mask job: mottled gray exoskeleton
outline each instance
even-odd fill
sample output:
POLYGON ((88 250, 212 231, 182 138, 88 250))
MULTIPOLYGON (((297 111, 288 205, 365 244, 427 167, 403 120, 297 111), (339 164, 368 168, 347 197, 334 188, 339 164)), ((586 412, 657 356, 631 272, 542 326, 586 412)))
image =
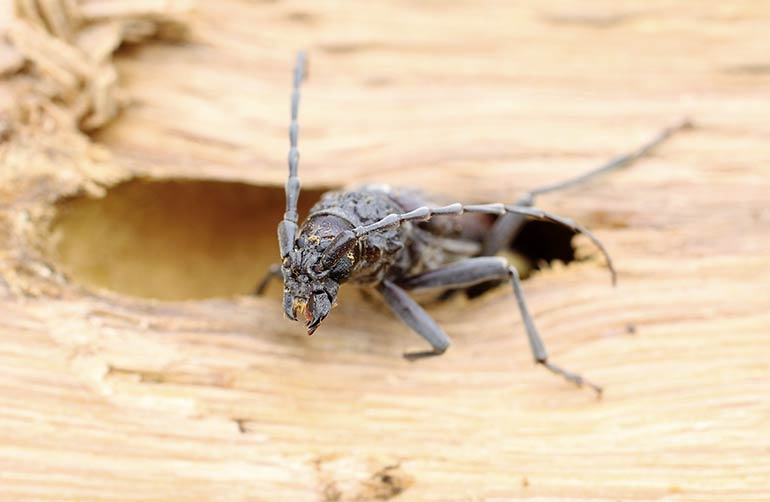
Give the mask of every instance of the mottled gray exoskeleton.
POLYGON ((615 272, 610 256, 597 238, 576 222, 532 207, 536 196, 570 187, 632 163, 688 124, 684 122, 664 130, 648 143, 630 153, 617 157, 604 165, 567 181, 546 185, 527 192, 513 204, 432 205, 416 190, 367 185, 356 190, 327 192, 311 210, 307 219, 299 227, 297 206, 300 189, 298 174, 298 111, 301 85, 305 71, 305 56, 300 52, 295 66, 291 99, 290 148, 288 156, 289 176, 286 185, 286 212, 277 229, 282 264, 273 266, 257 288, 257 294, 261 294, 272 277, 282 276, 284 284, 283 309, 290 319, 304 321, 309 335, 314 332, 333 307, 341 284, 347 283, 376 289, 396 315, 430 344, 431 350, 405 353, 405 358, 414 359, 442 354, 449 346, 449 339, 433 319, 406 292, 427 289, 442 290, 464 288, 491 281, 509 282, 512 287, 536 363, 580 386, 584 384, 601 393, 601 388, 578 375, 552 364, 525 302, 517 270, 495 254, 510 243, 528 218, 553 222, 584 235, 593 242, 605 257, 614 285, 615 272), (492 215, 497 220, 473 218, 473 214, 492 215))

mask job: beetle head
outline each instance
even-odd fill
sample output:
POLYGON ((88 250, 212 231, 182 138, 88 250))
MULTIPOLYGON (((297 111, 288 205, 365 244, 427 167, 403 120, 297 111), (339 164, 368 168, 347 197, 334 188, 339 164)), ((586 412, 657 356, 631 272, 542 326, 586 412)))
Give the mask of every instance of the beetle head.
POLYGON ((301 234, 296 239, 293 247, 284 258, 282 264, 282 273, 284 281, 284 294, 283 305, 286 316, 292 320, 304 322, 310 336, 328 315, 335 303, 340 284, 344 283, 351 275, 355 259, 354 250, 357 240, 351 231, 344 231, 334 236, 320 237, 316 235, 305 236, 301 234))

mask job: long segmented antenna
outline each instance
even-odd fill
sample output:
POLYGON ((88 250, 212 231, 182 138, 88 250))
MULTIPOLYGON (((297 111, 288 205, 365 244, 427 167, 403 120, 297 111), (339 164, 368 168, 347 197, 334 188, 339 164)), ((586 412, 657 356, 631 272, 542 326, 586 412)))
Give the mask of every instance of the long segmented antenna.
MULTIPOLYGON (((629 166, 648 154, 678 131, 691 128, 692 124, 689 119, 685 119, 659 132, 656 136, 646 143, 632 151, 615 157, 598 167, 563 181, 549 183, 533 189, 521 196, 514 204, 522 206, 533 206, 537 196, 565 189, 588 182, 603 175, 629 166)), ((482 255, 493 255, 513 242, 514 238, 522 228, 524 223, 524 218, 519 215, 509 214, 497 219, 485 237, 482 244, 482 255)))
POLYGON ((285 185, 286 203, 286 210, 283 218, 278 227, 278 234, 281 257, 286 257, 293 246, 294 240, 298 227, 298 216, 297 207, 300 191, 300 181, 298 176, 299 152, 297 145, 299 132, 298 113, 300 98, 300 87, 305 75, 306 58, 304 52, 298 52, 293 77, 293 89, 291 97, 291 119, 289 130, 290 147, 288 155, 289 176, 285 185))
POLYGON ((630 153, 619 155, 600 167, 564 181, 547 184, 539 187, 530 191, 527 195, 531 197, 575 186, 612 171, 628 166, 640 158, 645 156, 675 133, 681 130, 691 128, 692 124, 689 119, 684 119, 676 124, 661 131, 650 141, 630 153))
MULTIPOLYGON (((549 221, 570 229, 587 237, 600 251, 604 256, 611 275, 612 284, 616 285, 616 272, 611 257, 599 239, 584 227, 569 219, 531 207, 508 205, 497 203, 474 205, 464 205, 460 203, 456 203, 436 208, 419 207, 409 212, 400 214, 390 214, 371 224, 357 227, 347 232, 359 238, 375 232, 398 227, 405 222, 415 222, 428 221, 436 216, 445 215, 460 215, 464 213, 480 213, 501 215, 510 214, 516 214, 543 221, 549 221)), ((344 231, 338 238, 340 239, 345 235, 344 231)))

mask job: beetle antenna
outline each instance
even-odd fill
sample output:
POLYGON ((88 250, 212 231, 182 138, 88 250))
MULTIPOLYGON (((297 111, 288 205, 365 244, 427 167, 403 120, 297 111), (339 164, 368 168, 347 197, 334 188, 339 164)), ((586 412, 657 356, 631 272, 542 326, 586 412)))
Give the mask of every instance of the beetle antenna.
POLYGON ((300 181, 298 175, 299 156, 298 143, 299 128, 298 119, 298 111, 300 99, 300 87, 305 75, 306 57, 304 52, 298 52, 293 75, 293 90, 291 96, 291 119, 289 129, 290 146, 288 156, 289 175, 285 186, 286 202, 286 209, 283 219, 279 225, 278 232, 280 250, 282 258, 287 256, 293 245, 298 226, 298 216, 297 207, 300 191, 300 181))

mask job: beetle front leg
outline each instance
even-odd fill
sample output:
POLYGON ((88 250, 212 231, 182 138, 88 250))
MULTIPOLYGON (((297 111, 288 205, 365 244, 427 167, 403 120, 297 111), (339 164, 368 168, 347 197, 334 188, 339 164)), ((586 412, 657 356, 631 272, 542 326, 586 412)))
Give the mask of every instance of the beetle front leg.
POLYGON ((281 264, 271 264, 263 277, 254 289, 252 294, 256 296, 262 296, 272 280, 276 278, 281 277, 281 264))
POLYGON ((441 355, 446 351, 450 344, 450 340, 437 324, 420 305, 415 302, 405 291, 388 280, 384 280, 376 287, 396 315, 431 345, 432 351, 421 351, 404 353, 404 357, 409 360, 441 355))
POLYGON ((578 374, 571 372, 549 362, 547 353, 544 344, 526 304, 520 282, 518 273, 514 267, 510 266, 504 258, 498 257, 476 257, 461 261, 411 277, 399 282, 399 286, 409 290, 468 287, 483 282, 496 279, 503 280, 510 280, 525 327, 530 347, 535 361, 552 372, 561 376, 579 386, 586 385, 601 395, 603 389, 578 374))

